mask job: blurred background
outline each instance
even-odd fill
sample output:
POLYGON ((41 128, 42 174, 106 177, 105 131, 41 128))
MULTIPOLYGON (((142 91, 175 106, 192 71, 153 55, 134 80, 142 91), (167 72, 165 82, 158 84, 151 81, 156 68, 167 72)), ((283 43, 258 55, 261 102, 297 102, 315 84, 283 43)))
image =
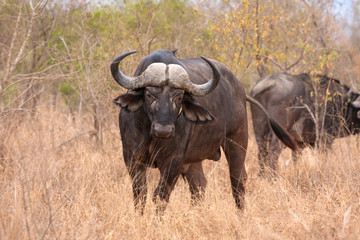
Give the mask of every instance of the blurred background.
MULTIPOLYGON (((177 50, 177 57, 182 58, 205 56, 223 62, 238 78, 248 93, 259 77, 276 72, 322 74, 336 78, 354 90, 360 91, 360 0, 154 0, 124 1, 106 0, 0 0, 0 239, 358 239, 360 226, 360 181, 359 136, 336 140, 332 149, 323 154, 311 149, 306 151, 296 167, 292 164, 289 150, 284 152, 280 159, 279 178, 275 184, 257 177, 258 167, 254 137, 251 133, 246 163, 249 176, 246 197, 246 211, 238 214, 232 199, 226 161, 206 163, 205 170, 209 183, 204 205, 190 209, 190 195, 185 183, 180 180, 172 196, 170 203, 162 222, 154 216, 154 207, 150 200, 143 218, 133 211, 131 184, 124 166, 117 119, 119 110, 111 101, 125 91, 111 77, 109 66, 114 57, 124 52, 134 50, 139 51, 121 63, 120 68, 125 74, 132 75, 141 59, 157 49, 177 50)), ((156 187, 157 171, 149 170, 149 193, 156 187)))
POLYGON ((177 56, 182 58, 206 56, 223 62, 232 70, 248 91, 259 77, 276 72, 324 74, 337 78, 354 89, 359 89, 360 58, 359 53, 360 31, 360 5, 358 0, 255 0, 234 1, 228 0, 206 1, 202 0, 112 1, 83 0, 65 1, 60 0, 54 1, 3 0, 0 4, 0 42, 1 46, 0 63, 0 102, 1 112, 20 111, 35 113, 40 102, 49 104, 49 107, 56 108, 59 101, 63 101, 71 115, 77 115, 89 111, 96 115, 96 111, 111 106, 111 98, 122 92, 109 75, 109 64, 114 57, 126 51, 137 50, 137 54, 123 63, 121 69, 129 74, 133 74, 137 64, 143 57, 158 49, 177 50, 177 56))

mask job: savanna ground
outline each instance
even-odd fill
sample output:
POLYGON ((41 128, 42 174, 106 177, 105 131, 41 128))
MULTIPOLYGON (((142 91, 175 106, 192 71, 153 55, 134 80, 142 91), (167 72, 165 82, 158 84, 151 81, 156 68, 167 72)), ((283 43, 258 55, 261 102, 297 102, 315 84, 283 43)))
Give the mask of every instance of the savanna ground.
POLYGON ((106 0, 2 0, 0 6, 0 239, 232 239, 360 239, 360 140, 358 135, 337 140, 326 154, 307 148, 296 166, 292 163, 290 150, 284 150, 280 157, 278 176, 273 182, 258 177, 257 149, 251 127, 246 164, 248 175, 245 210, 240 213, 236 208, 231 192, 226 160, 222 157, 219 162, 203 161, 208 184, 204 201, 197 206, 191 206, 190 194, 186 182, 180 178, 171 196, 169 205, 161 218, 155 214, 156 207, 150 199, 159 177, 156 168, 148 171, 149 198, 143 217, 134 211, 130 179, 124 166, 117 117, 119 110, 110 101, 125 91, 112 80, 108 67, 114 56, 134 49, 139 52, 124 60, 120 67, 129 76, 143 57, 158 49, 177 50, 178 58, 205 56, 222 62, 235 74, 248 92, 259 77, 278 72, 324 74, 338 79, 355 91, 360 88, 360 0, 219 0, 215 1, 195 0, 106 0))
POLYGON ((175 188, 164 215, 160 218, 155 213, 155 206, 151 200, 151 195, 157 184, 158 178, 158 170, 152 169, 148 172, 149 196, 144 216, 134 211, 132 195, 131 183, 123 162, 121 144, 115 111, 104 134, 102 147, 86 130, 91 122, 86 115, 73 119, 68 113, 53 109, 45 104, 38 107, 42 110, 33 116, 23 116, 11 120, 11 133, 2 152, 0 179, 0 239, 358 239, 360 232, 360 140, 355 136, 337 140, 332 149, 323 154, 311 149, 306 149, 296 167, 291 161, 291 154, 289 150, 284 150, 279 160, 280 166, 277 180, 273 182, 258 177, 257 148, 252 134, 250 134, 246 166, 249 177, 247 182, 246 205, 244 212, 237 211, 231 192, 227 163, 223 156, 219 162, 204 161, 205 169, 208 185, 204 201, 197 206, 191 206, 189 193, 186 182, 180 178, 175 188))

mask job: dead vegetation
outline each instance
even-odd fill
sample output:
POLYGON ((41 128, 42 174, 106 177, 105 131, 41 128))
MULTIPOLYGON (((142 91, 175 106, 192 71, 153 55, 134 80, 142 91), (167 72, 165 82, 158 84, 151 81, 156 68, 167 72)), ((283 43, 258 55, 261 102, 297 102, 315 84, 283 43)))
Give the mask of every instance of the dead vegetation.
MULTIPOLYGON (((0 234, 2 239, 325 239, 357 239, 360 233, 360 172, 359 139, 355 136, 338 140, 328 152, 321 154, 311 149, 306 149, 296 167, 290 160, 292 155, 288 149, 283 152, 280 159, 279 177, 273 182, 257 177, 258 169, 255 140, 250 138, 246 164, 249 177, 247 184, 246 205, 244 212, 240 212, 236 209, 231 193, 226 160, 222 159, 218 162, 208 161, 204 162, 208 185, 204 202, 195 207, 191 206, 190 194, 186 183, 180 178, 171 197, 169 205, 162 219, 155 215, 155 205, 149 199, 143 217, 133 209, 131 183, 122 160, 121 143, 115 118, 103 135, 103 145, 99 145, 91 135, 82 130, 87 127, 91 130, 91 117, 85 115, 74 123, 71 116, 57 111, 48 111, 46 105, 40 105, 41 110, 33 117, 29 116, 19 122, 6 141, 6 151, 2 156, 2 164, 0 178, 0 199, 2 207, 0 211, 0 234)), ((158 173, 156 169, 148 171, 150 195, 158 182, 158 173)))
MULTIPOLYGON (((68 1, 34 0, 3 0, 0 4, 0 239, 225 239, 358 239, 360 235, 360 143, 359 135, 336 140, 334 145, 325 154, 306 148, 296 167, 291 161, 291 152, 285 149, 279 159, 278 179, 272 182, 258 177, 257 150, 253 134, 250 135, 246 164, 248 175, 245 211, 238 212, 231 193, 227 162, 222 158, 219 162, 203 161, 208 182, 204 203, 191 207, 190 193, 184 180, 179 179, 163 217, 159 218, 155 213, 155 207, 150 196, 143 216, 134 211, 130 179, 124 165, 117 116, 119 110, 110 102, 123 92, 111 78, 108 65, 117 54, 134 49, 140 51, 120 66, 127 75, 133 73, 139 60, 156 49, 178 49, 179 58, 205 56, 219 60, 229 66, 248 90, 262 73, 278 72, 284 69, 290 73, 313 72, 333 75, 356 90, 359 86, 359 14, 359 0, 352 0, 353 13, 345 29, 333 24, 342 18, 335 0, 301 1, 282 0, 246 1, 193 1, 179 0, 103 1, 110 4, 99 5, 87 0, 68 1)), ((159 177, 156 168, 148 171, 149 195, 155 189, 159 177)))

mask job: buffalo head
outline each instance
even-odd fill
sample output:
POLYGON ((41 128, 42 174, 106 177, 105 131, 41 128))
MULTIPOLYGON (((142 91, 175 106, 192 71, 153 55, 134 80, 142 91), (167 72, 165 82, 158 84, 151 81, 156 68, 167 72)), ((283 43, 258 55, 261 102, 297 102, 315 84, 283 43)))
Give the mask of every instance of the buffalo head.
POLYGON ((151 122, 151 127, 150 134, 156 137, 167 138, 174 136, 175 132, 175 123, 178 117, 183 113, 186 119, 192 122, 201 123, 212 121, 214 117, 210 112, 195 101, 194 96, 202 97, 206 95, 215 89, 221 77, 220 73, 216 65, 210 60, 204 57, 200 57, 206 61, 212 70, 212 78, 207 82, 203 84, 196 84, 191 82, 189 74, 184 67, 178 64, 167 64, 160 62, 153 62, 144 69, 140 70, 141 74, 137 76, 131 77, 127 76, 120 71, 118 67, 122 59, 136 52, 137 51, 133 51, 122 54, 114 59, 111 65, 111 72, 113 77, 117 83, 129 91, 115 99, 114 103, 128 111, 136 111, 143 108, 151 122))
POLYGON ((352 92, 351 93, 347 95, 350 95, 350 100, 351 98, 350 104, 353 110, 352 111, 353 113, 351 117, 351 127, 353 132, 355 133, 359 133, 360 131, 360 94, 352 92))

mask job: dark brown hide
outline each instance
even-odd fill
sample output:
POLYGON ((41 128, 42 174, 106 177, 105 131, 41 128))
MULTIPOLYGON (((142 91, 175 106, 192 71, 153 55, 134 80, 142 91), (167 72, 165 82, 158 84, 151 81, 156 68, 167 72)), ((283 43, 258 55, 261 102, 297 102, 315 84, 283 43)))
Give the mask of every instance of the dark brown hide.
MULTIPOLYGON (((356 117, 360 109, 352 106, 360 94, 351 93, 348 87, 342 84, 337 80, 329 78, 325 76, 318 76, 316 81, 312 82, 310 76, 306 74, 295 75, 283 74, 274 74, 265 77, 258 80, 251 92, 250 95, 260 102, 274 119, 295 138, 300 149, 310 146, 314 146, 317 139, 319 145, 330 146, 335 138, 347 136, 351 133, 355 134, 359 132, 360 119, 356 117), (318 127, 319 137, 316 136, 316 125, 318 127), (319 122, 316 124, 316 116, 319 122)), ((265 169, 276 170, 278 157, 282 149, 277 137, 272 132, 268 126, 262 123, 266 120, 264 114, 256 107, 251 104, 254 131, 259 152, 258 157, 260 165, 260 175, 263 175, 265 169)), ((293 153, 294 161, 296 158, 298 153, 293 153)))
MULTIPOLYGON (((167 66, 158 65, 165 70, 164 74, 159 73, 155 85, 148 86, 137 89, 133 89, 115 99, 115 103, 121 107, 119 122, 125 163, 133 182, 133 188, 135 207, 143 211, 147 196, 146 171, 147 167, 157 167, 160 172, 160 180, 152 199, 158 203, 158 210, 164 209, 178 177, 182 174, 189 184, 192 199, 202 198, 206 183, 201 161, 207 159, 220 160, 220 148, 224 150, 229 167, 232 191, 237 207, 241 209, 244 204, 245 183, 247 176, 245 169, 245 159, 248 140, 248 131, 246 105, 246 94, 241 84, 225 65, 213 60, 205 61, 199 58, 187 59, 177 59, 173 52, 161 50, 149 55, 142 60, 135 72, 135 76, 141 76, 155 62, 163 63, 167 66), (212 87, 211 91, 202 97, 196 97, 183 89, 174 88, 173 79, 165 80, 170 74, 166 73, 172 64, 177 64, 185 69, 191 82, 198 86, 202 86, 211 79, 220 78, 216 87, 212 87)), ((118 62, 112 63, 112 71, 115 75, 115 81, 120 75, 117 68, 118 62)))

